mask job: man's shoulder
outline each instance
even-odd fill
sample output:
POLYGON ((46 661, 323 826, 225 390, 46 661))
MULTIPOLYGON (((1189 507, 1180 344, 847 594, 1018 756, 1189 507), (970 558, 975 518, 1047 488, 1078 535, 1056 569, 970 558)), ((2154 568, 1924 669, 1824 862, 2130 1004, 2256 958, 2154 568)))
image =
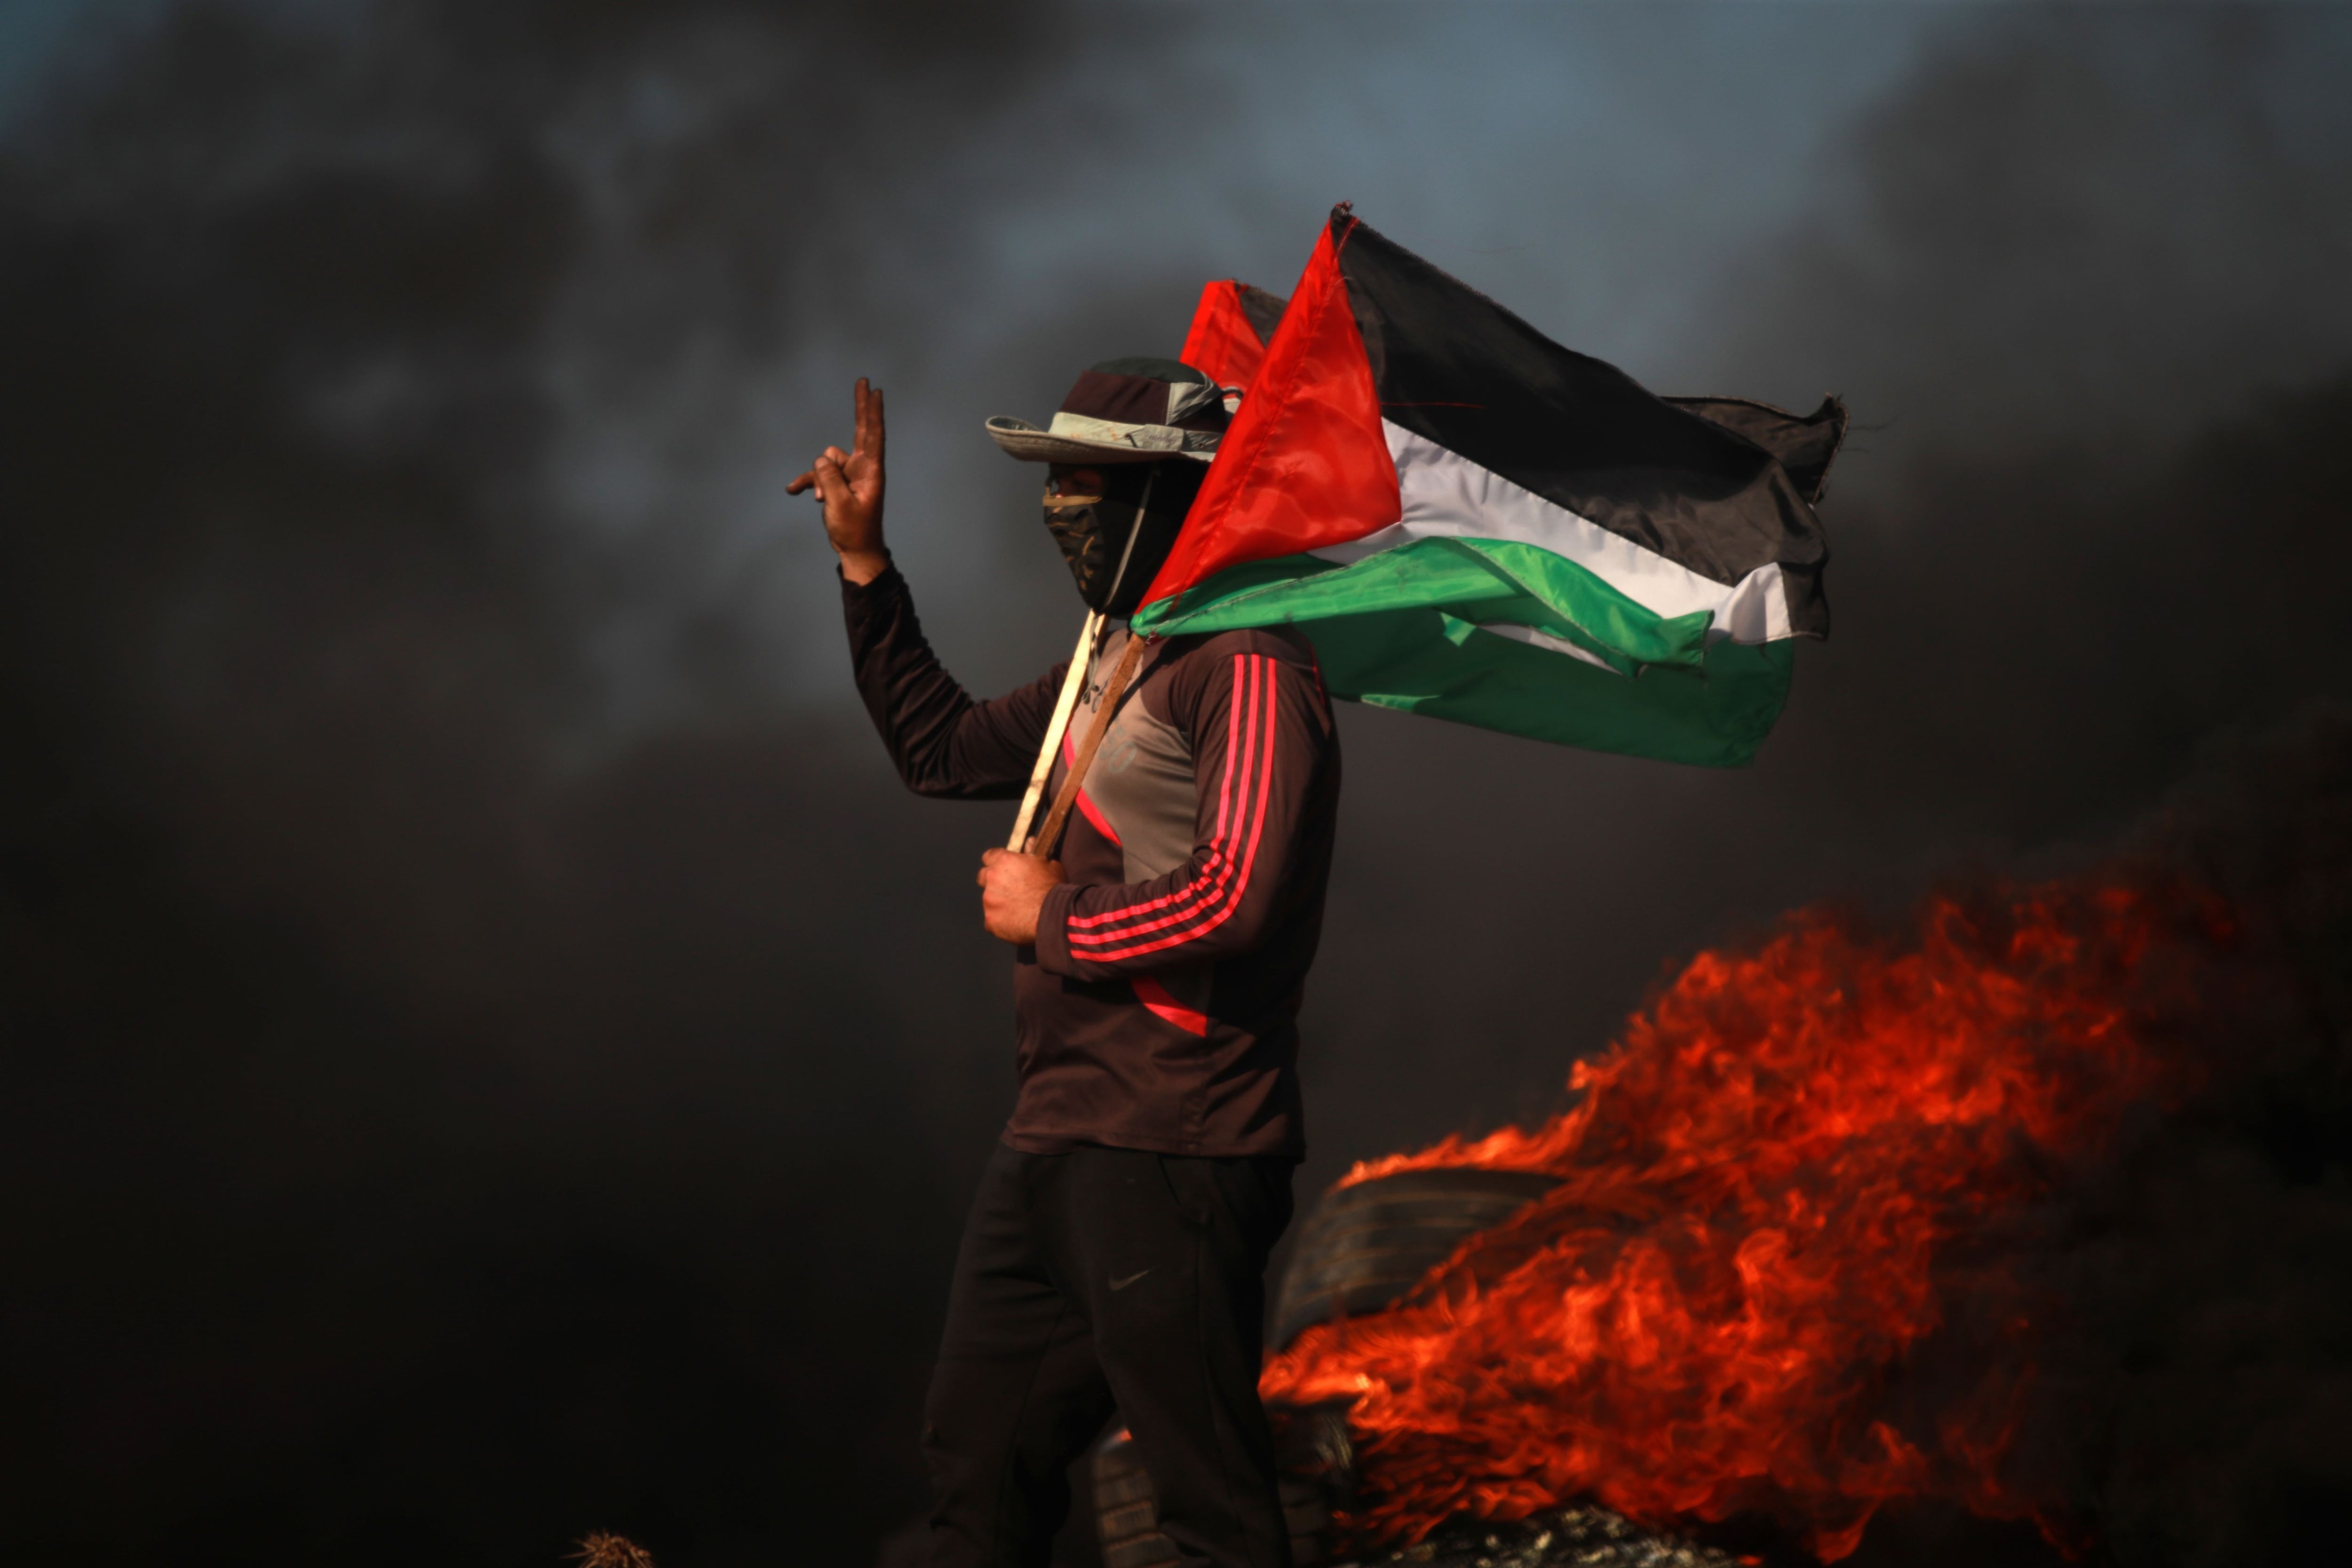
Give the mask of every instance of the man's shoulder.
POLYGON ((1209 666, 1242 654, 1271 657, 1311 672, 1319 668, 1312 643, 1295 626, 1284 625, 1171 637, 1160 667, 1172 670, 1177 666, 1209 666))
POLYGON ((1154 715, 1182 728, 1206 720, 1205 703, 1214 708, 1220 693, 1239 690, 1250 682, 1244 678, 1246 661, 1254 656, 1267 661, 1259 669, 1283 668, 1297 678, 1310 695, 1310 701, 1328 718, 1328 699, 1312 643, 1294 626, 1277 626, 1174 637, 1154 668, 1146 696, 1147 707, 1154 715))

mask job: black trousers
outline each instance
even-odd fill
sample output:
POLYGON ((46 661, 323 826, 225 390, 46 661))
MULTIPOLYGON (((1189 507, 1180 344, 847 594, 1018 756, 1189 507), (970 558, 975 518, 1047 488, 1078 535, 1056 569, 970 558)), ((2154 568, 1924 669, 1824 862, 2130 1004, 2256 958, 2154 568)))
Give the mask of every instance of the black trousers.
POLYGON ((1276 1490, 1270 1432, 1256 1391, 1263 1341, 1263 1276, 1268 1255, 1290 1218, 1292 1163, 1286 1159, 1180 1157, 1100 1147, 1034 1155, 999 1146, 989 1162, 960 1247, 941 1352, 927 1402, 923 1447, 935 1488, 929 1568, 1038 1568, 1068 1511, 1067 1468, 1116 1409, 1131 1434, 1156 1492, 1163 1528, 1178 1545, 1184 1568, 1288 1568, 1288 1541, 1276 1490))

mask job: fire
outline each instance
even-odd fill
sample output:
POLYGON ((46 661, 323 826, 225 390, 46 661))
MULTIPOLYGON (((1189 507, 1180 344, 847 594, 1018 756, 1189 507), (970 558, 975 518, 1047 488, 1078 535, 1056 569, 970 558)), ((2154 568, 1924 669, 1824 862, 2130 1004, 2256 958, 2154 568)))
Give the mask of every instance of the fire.
POLYGON ((2226 943, 2230 923, 2216 901, 2193 890, 2096 880, 1930 900, 1909 937, 1884 938, 1832 911, 1801 912, 1751 952, 1701 954, 1600 1059, 1575 1067, 1580 1103, 1550 1122, 1357 1166, 1348 1182, 1438 1164, 1545 1170, 1565 1183, 1511 1223, 1475 1238, 1389 1312, 1311 1329, 1265 1367, 1261 1390, 1271 1403, 1348 1402, 1361 1463, 1357 1528, 1376 1538, 1418 1537, 1451 1515, 1514 1520, 1582 1497, 1653 1523, 1764 1514, 1830 1561, 1853 1552, 1874 1510, 1895 1498, 1941 1496, 1996 1518, 2035 1517, 2054 1541, 2081 1540, 2055 1505, 2003 1480, 2021 1394, 2032 1378, 2035 1303, 2001 1268, 2001 1225, 2105 1150, 2135 1112, 2181 1094, 2193 1072, 2167 1022, 2196 1001, 2183 950, 2226 943), (1979 1322, 1995 1301, 1993 1342, 1970 1347, 1964 1386, 1906 1392, 1902 1373, 1964 1290, 1979 1322))

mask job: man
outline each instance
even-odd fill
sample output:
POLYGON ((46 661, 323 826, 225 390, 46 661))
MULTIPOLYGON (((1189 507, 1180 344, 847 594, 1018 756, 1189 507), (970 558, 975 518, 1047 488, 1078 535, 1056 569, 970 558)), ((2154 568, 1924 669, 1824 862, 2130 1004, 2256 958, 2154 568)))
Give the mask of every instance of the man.
MULTIPOLYGON (((1066 1469, 1117 1410, 1153 1479, 1161 1524, 1189 1566, 1287 1568, 1288 1550, 1256 1380, 1262 1355, 1264 1266, 1291 1212, 1291 1173, 1303 1151, 1294 1021, 1319 934, 1340 778, 1338 736, 1310 646, 1287 628, 1147 641, 1122 692, 1107 689, 1129 637, 1124 622, 1165 557, 1228 418, 1220 390, 1196 369, 1168 360, 1123 360, 1082 374, 1049 428, 992 418, 989 433, 1014 458, 1046 464, 1045 520, 1105 632, 1049 784, 1054 790, 1108 707, 1112 711, 1060 844, 985 853, 979 877, 986 931, 1013 947, 1019 1095, 966 1225, 926 1418, 923 1444, 936 1489, 929 1558, 935 1568, 1043 1564, 1068 1509, 1066 1469)), ((853 449, 830 448, 789 489, 815 489, 840 566, 856 684, 904 780, 919 795, 968 801, 1019 798, 1045 737, 1065 669, 991 702, 971 699, 934 658, 883 542, 883 396, 859 381, 853 449)))

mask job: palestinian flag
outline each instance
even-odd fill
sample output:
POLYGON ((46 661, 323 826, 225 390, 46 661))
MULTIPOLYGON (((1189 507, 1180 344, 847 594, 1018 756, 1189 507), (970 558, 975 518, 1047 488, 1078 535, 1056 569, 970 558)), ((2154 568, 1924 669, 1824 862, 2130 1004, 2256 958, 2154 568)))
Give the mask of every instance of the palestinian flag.
POLYGON ((1246 389, 1254 381, 1286 309, 1284 299, 1236 280, 1217 280, 1205 285, 1180 359, 1230 389, 1246 389))
POLYGON ((1337 209, 1289 302, 1233 282, 1209 285, 1185 358, 1244 395, 1175 547, 1132 620, 1139 631, 1175 635, 1293 622, 1310 637, 1335 695, 1577 746, 1714 766, 1748 762, 1783 707, 1795 637, 1826 635, 1825 542, 1812 508, 1846 425, 1835 398, 1804 417, 1741 399, 1660 399, 1610 365, 1553 343, 1514 315, 1337 209))

